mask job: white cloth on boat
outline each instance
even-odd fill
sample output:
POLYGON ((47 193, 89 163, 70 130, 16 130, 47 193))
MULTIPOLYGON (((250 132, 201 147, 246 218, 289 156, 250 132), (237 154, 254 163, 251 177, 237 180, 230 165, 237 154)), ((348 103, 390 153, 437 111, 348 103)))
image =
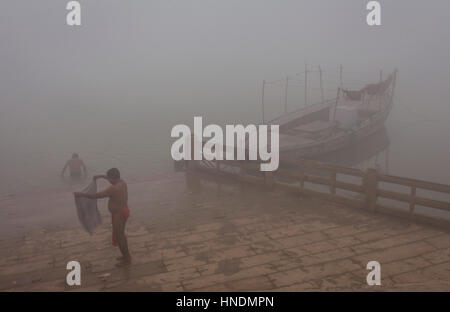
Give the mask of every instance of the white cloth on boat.
MULTIPOLYGON (((90 199, 83 197, 75 197, 75 203, 79 220, 85 230, 92 235, 94 231, 101 223, 101 217, 97 205, 97 199, 90 199)), ((81 192, 89 194, 93 194, 97 192, 97 186, 95 181, 93 181, 81 192)))

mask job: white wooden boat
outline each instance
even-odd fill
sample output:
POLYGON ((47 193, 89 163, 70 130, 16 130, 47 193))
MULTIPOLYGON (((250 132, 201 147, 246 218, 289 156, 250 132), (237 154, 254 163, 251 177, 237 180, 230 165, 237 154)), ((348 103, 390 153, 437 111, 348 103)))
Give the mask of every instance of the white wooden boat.
POLYGON ((280 156, 292 158, 304 158, 322 155, 344 148, 364 139, 382 129, 387 118, 392 108, 394 92, 396 81, 397 69, 384 80, 377 83, 367 85, 360 90, 349 90, 339 89, 337 98, 314 104, 281 116, 269 122, 270 125, 280 125, 280 156))

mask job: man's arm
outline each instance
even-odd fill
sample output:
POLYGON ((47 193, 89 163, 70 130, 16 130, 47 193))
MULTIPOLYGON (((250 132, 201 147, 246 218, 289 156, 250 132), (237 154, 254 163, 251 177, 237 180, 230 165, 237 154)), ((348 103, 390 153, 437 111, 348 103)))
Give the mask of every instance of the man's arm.
POLYGON ((69 165, 69 161, 67 161, 63 169, 62 170, 60 175, 63 176, 64 176, 65 171, 69 165))
POLYGON ((106 198, 110 197, 113 193, 114 192, 114 188, 115 187, 111 186, 105 190, 101 192, 93 193, 95 194, 90 194, 79 192, 75 192, 74 195, 76 197, 82 197, 92 199, 106 198))
POLYGON ((107 179, 107 176, 105 175, 95 175, 94 177, 93 175, 93 180, 96 181, 98 179, 102 179, 100 178, 104 179, 107 179))

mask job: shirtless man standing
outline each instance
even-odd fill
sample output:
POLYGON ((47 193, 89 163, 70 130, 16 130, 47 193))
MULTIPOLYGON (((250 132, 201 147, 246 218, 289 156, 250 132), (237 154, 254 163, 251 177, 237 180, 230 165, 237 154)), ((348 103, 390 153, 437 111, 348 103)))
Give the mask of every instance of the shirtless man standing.
POLYGON ((62 168, 61 176, 63 177, 66 170, 69 166, 70 172, 70 176, 72 180, 80 180, 84 174, 85 177, 87 174, 87 170, 85 165, 83 161, 79 156, 77 153, 73 153, 71 159, 67 161, 63 169, 62 168))
POLYGON ((116 259, 121 261, 116 266, 123 266, 131 263, 131 257, 128 248, 127 239, 125 233, 125 225, 130 213, 128 207, 127 202, 128 198, 127 185, 120 177, 120 172, 116 167, 108 170, 106 175, 97 175, 92 178, 95 180, 102 178, 108 180, 112 185, 104 191, 93 194, 89 194, 78 192, 73 193, 77 197, 84 197, 92 199, 105 198, 109 198, 108 204, 108 208, 112 216, 112 238, 114 246, 118 246, 123 256, 116 259))

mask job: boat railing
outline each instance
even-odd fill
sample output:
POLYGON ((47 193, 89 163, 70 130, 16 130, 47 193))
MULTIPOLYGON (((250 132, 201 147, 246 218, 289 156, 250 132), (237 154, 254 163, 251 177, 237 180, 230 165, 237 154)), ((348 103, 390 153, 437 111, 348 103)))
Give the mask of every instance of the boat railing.
POLYGON ((403 177, 383 174, 372 167, 364 170, 311 160, 297 160, 281 158, 278 170, 271 172, 260 172, 261 161, 239 160, 214 160, 210 161, 202 160, 186 161, 187 171, 205 172, 234 179, 242 182, 260 185, 268 189, 279 189, 308 196, 311 196, 357 208, 394 215, 440 224, 448 224, 450 220, 450 185, 436 183, 403 177))

